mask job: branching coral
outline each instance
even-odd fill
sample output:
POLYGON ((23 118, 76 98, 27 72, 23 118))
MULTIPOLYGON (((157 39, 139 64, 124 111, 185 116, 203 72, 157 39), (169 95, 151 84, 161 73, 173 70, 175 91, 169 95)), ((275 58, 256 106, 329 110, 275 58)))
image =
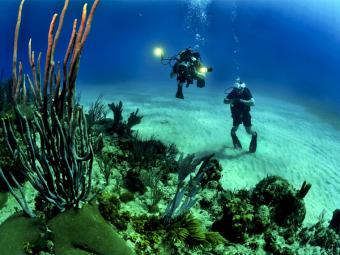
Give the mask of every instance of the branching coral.
POLYGON ((340 236, 336 232, 334 229, 325 227, 325 220, 324 216, 325 211, 321 214, 317 223, 309 227, 305 227, 300 230, 299 234, 300 242, 305 245, 305 244, 309 244, 313 246, 317 246, 322 247, 328 251, 327 255, 328 254, 339 254, 340 250, 340 236))
MULTIPOLYGON (((30 39, 28 47, 28 58, 32 70, 33 82, 28 75, 24 77, 21 62, 19 64, 19 71, 17 75, 17 48, 22 9, 25 0, 22 0, 19 9, 14 42, 12 74, 12 99, 18 125, 14 125, 10 120, 1 120, 4 131, 4 136, 11 154, 31 184, 36 189, 46 202, 52 203, 61 210, 70 207, 77 207, 88 197, 91 186, 91 179, 93 156, 92 149, 87 131, 87 125, 82 107, 75 104, 75 86, 82 49, 90 31, 93 15, 100 0, 95 0, 88 17, 87 16, 87 4, 84 5, 81 22, 77 32, 77 20, 74 21, 72 33, 63 63, 63 77, 62 79, 60 63, 55 64, 54 54, 62 27, 69 0, 66 0, 60 16, 58 28, 54 35, 54 30, 57 19, 57 13, 53 16, 48 34, 48 44, 44 74, 41 74, 40 67, 41 53, 39 53, 37 65, 30 39), (21 105, 26 103, 26 78, 28 79, 30 90, 33 95, 35 111, 32 121, 27 119, 20 109, 21 105), (15 129, 21 134, 19 138, 16 133, 15 129)), ((4 179, 10 190, 26 213, 33 218, 34 214, 28 206, 21 186, 16 180, 12 173, 9 173, 9 179, 0 168, 0 176, 4 179), (12 186, 11 181, 15 183, 14 187, 19 189, 20 195, 16 194, 12 186)))
POLYGON ((143 116, 138 115, 139 109, 136 109, 136 111, 129 114, 131 115, 129 116, 126 124, 127 125, 127 129, 130 130, 131 130, 132 127, 140 123, 143 117, 143 116))
POLYGON ((130 141, 131 145, 130 154, 130 161, 133 166, 148 168, 156 165, 157 161, 163 160, 167 155, 168 149, 162 142, 158 140, 154 137, 147 139, 143 139, 136 133, 131 137, 130 141))
POLYGON ((121 124, 123 120, 122 112, 123 110, 123 104, 121 100, 118 104, 115 104, 114 102, 110 104, 108 104, 109 108, 111 109, 113 113, 114 125, 117 126, 121 124))
POLYGON ((147 170, 143 170, 140 175, 141 180, 145 186, 148 186, 150 190, 151 196, 151 203, 149 204, 148 205, 150 212, 154 212, 158 211, 158 209, 157 205, 164 195, 160 188, 159 182, 161 174, 161 172, 159 168, 151 168, 147 170))
POLYGON ((200 189, 202 184, 200 183, 207 177, 207 173, 212 168, 216 166, 210 161, 215 154, 201 158, 196 159, 194 154, 190 154, 185 157, 181 156, 179 160, 178 171, 178 180, 177 189, 174 197, 169 204, 163 216, 163 220, 165 224, 168 224, 175 218, 182 215, 190 210, 191 207, 197 202, 196 195, 200 189), (185 180, 189 174, 193 173, 198 165, 200 165, 198 170, 193 177, 192 175, 190 179, 186 184, 185 180))
POLYGON ((106 185, 109 185, 110 179, 111 174, 112 174, 114 163, 113 159, 108 155, 103 153, 102 152, 101 157, 98 157, 97 160, 100 171, 104 177, 106 185))
POLYGON ((120 136, 126 135, 130 135, 131 133, 131 128, 136 125, 140 123, 143 117, 143 116, 138 115, 139 109, 138 109, 134 112, 130 113, 130 116, 129 116, 127 121, 123 121, 123 115, 122 117, 123 107, 123 103, 120 101, 118 104, 112 103, 108 105, 111 110, 112 110, 114 119, 113 121, 113 125, 108 130, 109 132, 113 132, 120 136))
POLYGON ((92 103, 89 109, 87 116, 87 121, 89 126, 89 130, 96 122, 98 122, 106 118, 107 112, 108 112, 104 103, 103 102, 103 97, 102 95, 98 97, 94 103, 92 103))

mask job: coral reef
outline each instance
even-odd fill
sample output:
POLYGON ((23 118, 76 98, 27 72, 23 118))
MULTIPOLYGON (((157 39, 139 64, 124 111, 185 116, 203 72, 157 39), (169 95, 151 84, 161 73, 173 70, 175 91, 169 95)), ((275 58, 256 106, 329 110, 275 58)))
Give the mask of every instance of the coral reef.
POLYGON ((138 109, 134 112, 130 113, 130 114, 127 121, 124 121, 123 118, 122 114, 123 110, 123 103, 120 101, 118 104, 112 103, 108 105, 111 110, 112 110, 113 114, 113 122, 111 122, 107 129, 108 132, 117 134, 118 136, 131 135, 131 128, 136 125, 140 123, 143 117, 139 115, 138 116, 139 109, 138 109))
POLYGON ((272 220, 277 224, 281 226, 292 227, 300 227, 305 217, 306 211, 304 204, 303 199, 307 193, 310 187, 306 191, 302 191, 303 195, 301 195, 301 190, 303 190, 306 184, 304 183, 299 191, 295 190, 288 182, 288 181, 278 176, 269 176, 258 183, 255 188, 252 194, 252 201, 257 205, 270 205, 272 212, 272 220))
POLYGON ((96 100, 96 101, 91 104, 88 112, 86 115, 88 126, 89 131, 90 131, 93 125, 105 119, 108 112, 103 101, 103 97, 101 94, 96 100))
MULTIPOLYGON (((2 169, 7 181, 8 181, 11 186, 16 185, 10 176, 11 175, 13 175, 16 181, 20 184, 24 183, 26 180, 25 176, 20 170, 20 169, 15 163, 11 155, 11 154, 6 145, 5 139, 1 137, 0 138, 0 168, 2 169)), ((9 189, 5 181, 5 179, 0 178, 0 192, 7 192, 10 190, 9 189)), ((0 133, 3 130, 1 129, 0 133)))
POLYGON ((195 158, 194 153, 185 157, 181 155, 178 162, 178 180, 176 192, 173 199, 170 202, 163 216, 163 220, 165 224, 169 224, 173 219, 184 214, 190 210, 190 209, 197 201, 195 197, 201 188, 203 180, 209 177, 209 172, 214 171, 213 169, 216 167, 215 162, 211 160, 214 154, 205 157, 199 158, 195 158), (189 181, 185 182, 186 178, 192 173, 195 175, 191 175, 189 181), (196 168, 200 165, 199 169, 196 172, 196 168))
POLYGON ((26 243, 26 247, 28 243, 32 246, 39 242, 42 233, 41 229, 43 225, 38 219, 33 219, 25 217, 20 214, 16 214, 7 219, 4 223, 0 225, 0 254, 5 255, 26 255, 23 244, 26 243))
MULTIPOLYGON (((87 131, 87 124, 82 108, 75 104, 75 86, 79 65, 81 52, 90 30, 93 16, 99 0, 95 0, 88 17, 87 16, 87 5, 84 5, 81 22, 78 31, 76 25, 78 21, 74 21, 73 30, 63 64, 63 80, 61 76, 60 64, 57 65, 57 74, 55 70, 54 54, 62 27, 69 0, 66 0, 60 16, 59 23, 55 35, 54 30, 57 14, 53 16, 48 34, 48 45, 46 56, 45 70, 43 74, 40 73, 40 53, 38 59, 38 65, 35 64, 35 56, 32 50, 32 43, 29 39, 28 52, 29 63, 32 69, 33 83, 28 75, 23 77, 22 63, 19 63, 19 73, 17 73, 17 49, 23 4, 24 0, 20 4, 15 34, 13 55, 11 99, 15 114, 16 125, 9 119, 2 119, 3 132, 9 151, 15 162, 24 175, 45 201, 53 204, 61 210, 71 207, 77 207, 88 198, 91 187, 91 178, 93 154, 87 131), (29 80, 30 90, 34 99, 34 119, 28 119, 21 109, 21 105, 27 105, 25 77, 29 80), (43 81, 40 85, 40 77, 43 77, 43 81), (19 137, 15 131, 20 132, 19 137)), ((22 186, 9 171, 9 179, 0 167, 0 176, 27 215, 34 218, 35 214, 29 207, 22 186), (15 188, 19 190, 19 194, 15 193, 15 188)))
POLYGON ((125 243, 116 233, 105 220, 101 217, 99 212, 95 206, 87 205, 79 210, 72 209, 60 214, 48 222, 48 225, 53 233, 53 240, 55 252, 56 255, 77 254, 96 254, 101 255, 114 254, 127 255, 132 253, 125 243))
POLYGON ((224 208, 223 217, 219 220, 214 222, 212 229, 219 232, 227 239, 233 242, 243 242, 247 239, 250 234, 254 232, 255 224, 254 225, 255 211, 254 206, 250 203, 249 199, 242 199, 239 197, 235 197, 227 202, 224 208))
POLYGON ((127 192, 129 191, 122 193, 119 198, 123 203, 126 203, 134 200, 134 194, 131 192, 127 192))
POLYGON ((9 107, 10 107, 11 97, 10 93, 11 89, 12 81, 11 79, 2 79, 1 77, 0 84, 0 114, 3 115, 7 112, 9 107))
POLYGON ((124 180, 130 182, 134 188, 122 185, 115 194, 123 194, 118 197, 112 194, 99 203, 107 209, 101 211, 105 218, 115 226, 137 253, 141 251, 145 254, 189 254, 193 249, 198 254, 252 254, 256 252, 279 254, 304 254, 320 249, 335 255, 339 248, 334 248, 336 243, 336 236, 331 235, 329 241, 309 242, 304 242, 300 232, 305 213, 303 198, 307 195, 311 185, 305 182, 301 185, 300 189, 296 189, 286 180, 277 176, 270 176, 262 180, 251 190, 241 190, 233 192, 223 190, 219 182, 222 170, 217 160, 210 156, 197 158, 193 155, 174 157, 177 153, 164 153, 166 147, 157 145, 160 141, 148 143, 160 148, 160 157, 156 156, 148 161, 140 163, 143 159, 143 150, 139 150, 139 156, 130 157, 133 150, 132 144, 137 142, 137 148, 144 146, 143 142, 137 134, 120 138, 111 137, 111 146, 115 146, 114 154, 121 155, 120 160, 115 160, 115 168, 120 170, 124 180), (129 192, 128 199, 125 198, 126 188, 130 188, 134 195, 132 199, 129 192), (166 221, 164 217, 171 210, 173 214, 166 221), (294 206, 282 209, 288 203, 292 203, 294 206), (199 220, 203 215, 207 217, 204 221, 199 220), (139 189, 141 181, 145 185, 139 189), (171 162, 168 166, 164 162, 171 162), (188 213, 190 210, 196 214, 188 213), (155 211, 153 205, 157 205, 155 211))
POLYGON ((20 214, 14 214, 0 225, 0 254, 18 255, 23 254, 101 254, 105 255, 124 254, 279 254, 340 254, 339 221, 339 210, 334 211, 333 217, 327 227, 323 214, 315 225, 303 226, 306 210, 304 200, 312 185, 304 181, 299 189, 294 188, 288 181, 278 176, 269 176, 263 179, 252 190, 242 189, 237 191, 223 190, 220 182, 222 168, 214 154, 197 157, 193 154, 185 155, 179 152, 174 144, 165 144, 155 137, 147 138, 141 136, 132 128, 142 121, 138 108, 124 121, 122 102, 109 104, 114 118, 106 118, 106 110, 101 96, 94 102, 86 116, 75 96, 76 81, 82 49, 89 33, 94 13, 100 0, 95 0, 88 16, 85 3, 79 28, 75 20, 69 45, 62 65, 54 62, 54 54, 63 23, 69 0, 65 0, 58 26, 54 34, 57 16, 53 16, 50 27, 44 72, 40 72, 41 53, 36 60, 30 39, 28 47, 31 76, 24 76, 21 62, 17 73, 17 48, 23 0, 20 4, 14 42, 13 63, 13 78, 8 82, 2 82, 0 88, 2 127, 0 141, 0 210, 8 195, 1 191, 9 191, 20 204, 26 217, 20 214), (33 211, 32 202, 26 200, 24 185, 25 180, 35 188, 33 211))
POLYGON ((178 240, 190 246, 195 246, 207 244, 212 244, 217 245, 215 244, 225 243, 225 239, 217 232, 208 232, 202 228, 202 223, 190 213, 187 213, 180 216, 170 225, 165 228, 167 238, 170 242, 178 240))
POLYGON ((305 182, 298 191, 284 179, 277 176, 268 176, 259 182, 252 191, 243 190, 233 193, 227 191, 221 201, 225 201, 223 216, 212 224, 212 229, 219 232, 228 240, 235 243, 241 243, 245 246, 250 247, 252 238, 257 236, 259 240, 263 238, 264 244, 262 248, 266 251, 272 254, 300 254, 302 247, 309 245, 313 247, 320 247, 328 254, 337 254, 340 249, 339 237, 332 229, 325 227, 323 216, 315 226, 301 228, 305 216, 306 210, 304 206, 303 199, 307 194, 311 186, 305 182))
POLYGON ((8 194, 5 192, 0 192, 0 209, 5 206, 8 199, 8 194))
POLYGON ((339 236, 340 234, 340 209, 336 209, 333 213, 333 216, 330 222, 329 227, 330 228, 334 230, 339 236))
POLYGON ((328 254, 339 254, 340 250, 340 237, 338 233, 333 229, 325 226, 324 212, 322 213, 319 218, 318 222, 311 226, 302 228, 298 235, 301 241, 301 244, 321 247, 326 250, 328 254))

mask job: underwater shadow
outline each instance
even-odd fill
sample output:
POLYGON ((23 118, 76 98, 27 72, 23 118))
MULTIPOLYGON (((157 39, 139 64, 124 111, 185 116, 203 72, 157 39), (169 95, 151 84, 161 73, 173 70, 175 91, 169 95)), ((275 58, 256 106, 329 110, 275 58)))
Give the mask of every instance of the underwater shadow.
POLYGON ((227 154, 228 151, 235 150, 234 147, 230 146, 222 146, 220 149, 215 152, 215 157, 216 157, 221 160, 223 159, 227 159, 229 160, 233 159, 237 159, 247 155, 252 154, 252 153, 243 150, 236 154, 227 154))

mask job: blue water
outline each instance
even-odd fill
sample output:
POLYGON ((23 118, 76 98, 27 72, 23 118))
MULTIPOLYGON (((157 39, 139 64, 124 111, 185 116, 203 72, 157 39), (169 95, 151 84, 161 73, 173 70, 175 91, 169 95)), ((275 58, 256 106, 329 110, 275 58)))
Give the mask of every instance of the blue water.
MULTIPOLYGON (((319 101, 337 111, 340 104, 340 43, 340 2, 328 0, 302 0, 298 1, 290 0, 214 0, 168 1, 162 0, 128 1, 102 0, 97 10, 90 35, 82 55, 78 84, 101 83, 117 85, 122 82, 142 82, 151 86, 160 82, 169 82, 169 68, 160 65, 159 61, 151 54, 155 45, 164 47, 166 54, 170 56, 188 46, 197 46, 205 63, 214 67, 214 71, 207 79, 207 86, 226 88, 235 77, 239 76, 250 85, 269 87, 274 91, 277 85, 304 98, 308 98, 319 101)), ((29 37, 33 37, 33 50, 45 52, 49 22, 54 12, 60 12, 64 1, 27 0, 24 5, 18 56, 23 61, 25 70, 29 71, 27 64, 27 45, 29 37)), ((0 66, 5 76, 10 76, 11 70, 12 44, 19 0, 0 0, 0 66)), ((63 59, 63 53, 67 46, 73 19, 80 18, 82 7, 85 1, 78 0, 70 3, 55 59, 63 59)))

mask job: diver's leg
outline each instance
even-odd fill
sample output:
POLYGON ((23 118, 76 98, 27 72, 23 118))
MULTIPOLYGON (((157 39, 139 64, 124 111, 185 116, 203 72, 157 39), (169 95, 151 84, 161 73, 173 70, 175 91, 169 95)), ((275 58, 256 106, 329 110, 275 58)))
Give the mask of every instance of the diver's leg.
POLYGON ((179 81, 177 85, 177 87, 176 98, 183 99, 184 99, 183 92, 183 83, 179 81))
POLYGON ((252 137, 249 147, 249 152, 254 153, 256 152, 257 146, 257 133, 254 131, 252 131, 252 137))
POLYGON ((252 135, 252 137, 251 141, 249 145, 249 152, 254 153, 256 152, 257 146, 257 132, 252 129, 251 120, 250 114, 249 115, 246 119, 243 120, 243 122, 245 126, 246 132, 251 135, 252 135))
POLYGON ((234 119, 234 124, 231 130, 231 135, 233 143, 235 149, 242 149, 242 146, 236 134, 237 129, 238 131, 238 126, 240 125, 234 125, 236 124, 234 119))
POLYGON ((198 78, 196 82, 197 86, 197 87, 201 88, 205 87, 205 80, 203 79, 198 78))
POLYGON ((239 126, 237 124, 236 126, 234 125, 231 130, 231 135, 236 135, 236 133, 238 129, 239 126))
POLYGON ((256 131, 255 132, 252 128, 252 126, 245 126, 245 127, 246 132, 250 135, 252 135, 252 136, 257 134, 256 131))

